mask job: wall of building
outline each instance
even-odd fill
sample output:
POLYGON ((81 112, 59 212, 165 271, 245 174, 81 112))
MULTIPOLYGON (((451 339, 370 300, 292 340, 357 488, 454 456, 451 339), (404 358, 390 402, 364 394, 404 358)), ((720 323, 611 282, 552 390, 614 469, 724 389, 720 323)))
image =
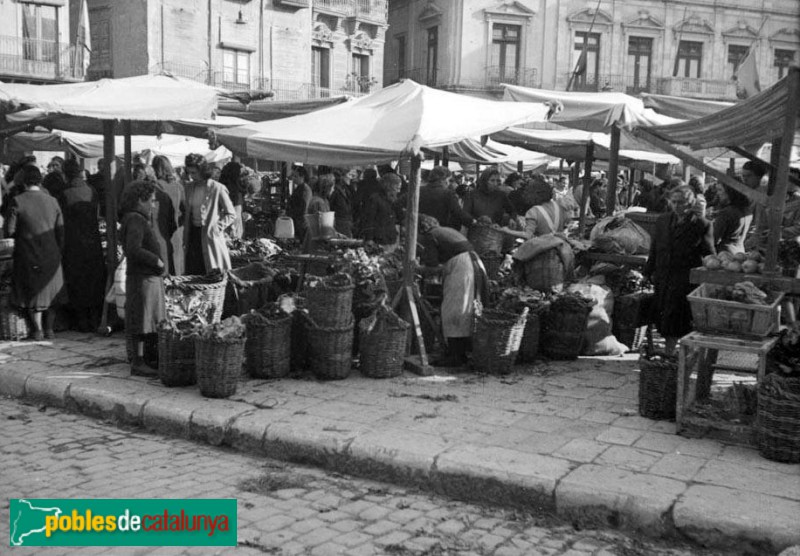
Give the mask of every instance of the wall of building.
MULTIPOLYGON (((148 17, 149 11, 148 0, 129 0, 122 2, 111 0, 88 0, 89 15, 93 47, 97 47, 98 54, 95 60, 94 49, 92 64, 89 68, 90 75, 119 78, 147 74, 150 63, 148 40, 148 17), (94 40, 97 35, 103 36, 99 41, 94 40)), ((187 5, 198 0, 187 0, 187 5)))

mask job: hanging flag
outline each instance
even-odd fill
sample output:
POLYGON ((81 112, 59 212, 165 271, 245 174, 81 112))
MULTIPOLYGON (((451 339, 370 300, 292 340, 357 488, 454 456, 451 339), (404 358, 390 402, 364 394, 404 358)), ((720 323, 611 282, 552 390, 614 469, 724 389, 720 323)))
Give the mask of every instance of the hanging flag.
POLYGON ((587 54, 585 46, 580 54, 576 66, 574 74, 578 76, 582 75, 586 72, 587 66, 587 54))
POLYGON ((80 10, 77 32, 77 47, 79 50, 79 56, 85 74, 90 64, 91 52, 91 44, 89 16, 87 0, 82 0, 80 10))
POLYGON ((737 97, 742 98, 747 98, 756 94, 761 90, 757 72, 756 59, 756 47, 751 47, 738 67, 734 77, 737 83, 737 97))

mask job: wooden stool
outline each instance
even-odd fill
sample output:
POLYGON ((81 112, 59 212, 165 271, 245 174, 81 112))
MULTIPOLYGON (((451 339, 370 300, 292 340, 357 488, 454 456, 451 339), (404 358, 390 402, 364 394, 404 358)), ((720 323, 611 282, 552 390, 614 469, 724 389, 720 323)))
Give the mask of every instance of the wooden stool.
MULTIPOLYGON (((762 380, 766 371, 766 355, 777 343, 779 337, 769 337, 758 339, 744 339, 735 337, 715 335, 698 332, 692 332, 680 339, 678 376, 677 382, 676 423, 677 432, 681 432, 681 423, 685 408, 694 400, 688 400, 690 377, 694 364, 690 364, 688 355, 691 350, 709 350, 743 352, 758 355, 757 382, 762 380)), ((698 369, 698 383, 702 380, 701 373, 712 373, 710 368, 698 369)), ((691 362, 700 361, 700 356, 691 362)))

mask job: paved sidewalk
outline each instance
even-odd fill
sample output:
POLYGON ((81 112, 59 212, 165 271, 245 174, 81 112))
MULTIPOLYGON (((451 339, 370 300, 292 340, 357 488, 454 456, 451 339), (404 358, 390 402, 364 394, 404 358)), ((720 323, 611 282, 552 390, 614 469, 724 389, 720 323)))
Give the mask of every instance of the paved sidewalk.
POLYGON ((555 362, 526 367, 507 377, 481 377, 469 374, 372 380, 355 373, 348 380, 333 382, 291 379, 242 381, 238 394, 224 401, 201 398, 196 387, 168 389, 155 380, 129 376, 123 338, 64 333, 52 342, 0 343, 0 394, 33 399, 45 404, 143 426, 155 432, 179 436, 386 481, 415 485, 462 499, 557 512, 580 524, 614 526, 661 537, 681 536, 705 545, 769 554, 800 542, 800 465, 781 464, 764 459, 755 450, 704 439, 690 439, 675 435, 674 423, 647 420, 637 415, 637 368, 635 356, 583 358, 576 362, 555 362))

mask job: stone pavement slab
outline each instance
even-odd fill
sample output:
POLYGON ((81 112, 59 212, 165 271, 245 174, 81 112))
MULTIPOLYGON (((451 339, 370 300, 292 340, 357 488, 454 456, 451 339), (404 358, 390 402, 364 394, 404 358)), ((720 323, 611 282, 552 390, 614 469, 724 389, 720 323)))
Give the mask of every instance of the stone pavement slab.
MULTIPOLYGON (((346 381, 322 382, 303 377, 274 380, 241 380, 237 393, 224 401, 203 398, 196 387, 166 388, 156 380, 129 376, 123 338, 64 333, 53 341, 0 343, 0 394, 144 427, 154 432, 320 466, 347 473, 431 489, 461 499, 486 501, 500 505, 558 512, 580 522, 633 529, 657 536, 686 535, 699 543, 720 546, 751 546, 756 553, 769 553, 800 542, 800 466, 767 461, 751 448, 676 436, 674 423, 653 421, 638 416, 638 371, 636 357, 598 357, 517 367, 511 375, 501 377, 470 374, 400 377, 381 380, 366 379, 355 372, 346 381)), ((409 508, 388 519, 413 525, 418 516, 401 516, 409 508)), ((35 449, 35 438, 16 446, 22 451, 35 449)), ((495 532, 486 532, 485 544, 492 545, 495 532)))

